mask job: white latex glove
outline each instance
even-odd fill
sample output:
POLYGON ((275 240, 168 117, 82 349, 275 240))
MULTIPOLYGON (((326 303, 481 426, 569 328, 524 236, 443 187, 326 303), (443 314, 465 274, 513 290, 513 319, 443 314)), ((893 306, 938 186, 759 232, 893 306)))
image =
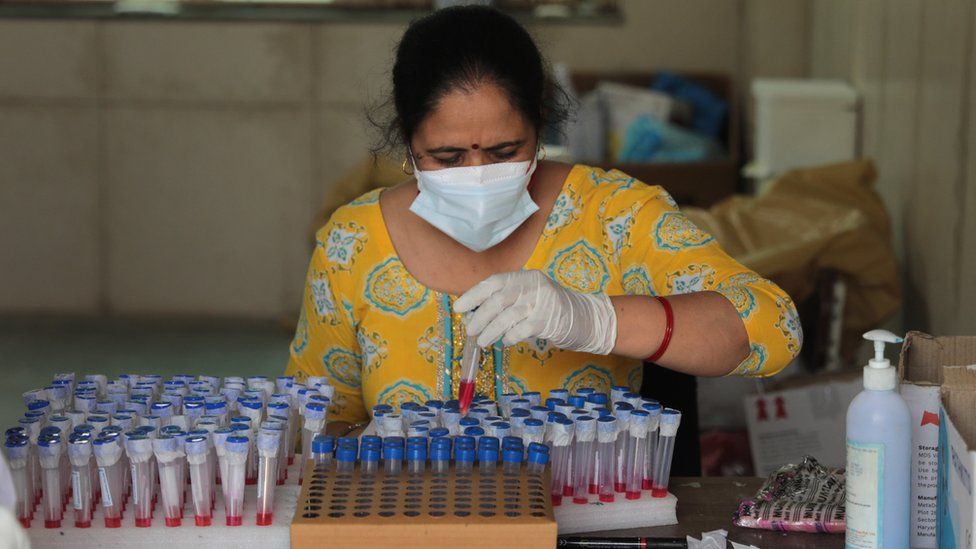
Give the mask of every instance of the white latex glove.
POLYGON ((478 346, 487 347, 501 339, 504 345, 511 345, 532 338, 544 338, 561 349, 605 355, 610 353, 615 344, 617 331, 615 311, 609 297, 604 294, 582 294, 563 288, 538 269, 492 275, 476 285, 457 299, 453 305, 456 312, 475 311, 469 315, 466 325, 468 335, 478 335, 478 346))

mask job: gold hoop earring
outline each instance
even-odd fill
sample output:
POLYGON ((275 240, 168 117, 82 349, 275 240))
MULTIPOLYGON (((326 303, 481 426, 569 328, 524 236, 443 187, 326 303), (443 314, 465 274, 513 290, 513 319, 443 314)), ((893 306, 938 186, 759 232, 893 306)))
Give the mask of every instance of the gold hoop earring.
POLYGON ((414 172, 408 172, 407 170, 407 166, 409 158, 405 158, 401 166, 401 170, 407 175, 411 176, 414 175, 414 172))

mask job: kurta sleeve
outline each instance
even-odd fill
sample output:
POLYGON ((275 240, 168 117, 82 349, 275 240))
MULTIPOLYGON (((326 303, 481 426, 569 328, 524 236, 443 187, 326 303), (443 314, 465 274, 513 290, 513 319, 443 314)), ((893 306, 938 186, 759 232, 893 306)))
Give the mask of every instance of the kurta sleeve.
POLYGON ((724 252, 712 236, 696 227, 677 207, 670 195, 660 187, 636 184, 619 198, 610 202, 606 212, 606 234, 618 259, 624 289, 628 294, 649 295, 672 295, 703 291, 714 291, 726 297, 735 306, 749 336, 750 355, 731 373, 747 376, 770 376, 780 371, 796 357, 802 344, 802 331, 794 304, 788 295, 775 284, 745 267, 724 252))
POLYGON ((303 380, 310 376, 325 376, 335 388, 335 397, 330 412, 330 420, 351 421, 362 421, 367 418, 362 392, 362 357, 356 335, 354 314, 350 299, 343 290, 350 287, 350 273, 335 269, 333 263, 326 255, 326 243, 335 224, 331 221, 317 233, 316 244, 307 273, 302 305, 296 333, 290 347, 290 356, 286 371, 286 375, 294 375, 297 380, 303 380))

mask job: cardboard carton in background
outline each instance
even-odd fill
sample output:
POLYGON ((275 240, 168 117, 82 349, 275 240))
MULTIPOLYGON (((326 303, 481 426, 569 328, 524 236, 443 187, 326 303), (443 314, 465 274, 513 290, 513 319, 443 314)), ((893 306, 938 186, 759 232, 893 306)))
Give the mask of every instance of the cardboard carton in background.
POLYGON ((913 549, 928 549, 937 547, 937 503, 939 459, 938 455, 940 432, 940 387, 943 383, 943 367, 954 365, 976 363, 976 337, 936 337, 920 332, 909 332, 902 347, 898 367, 901 393, 909 407, 913 423, 912 433, 911 530, 910 544, 913 549))
MULTIPOLYGON (((937 542, 939 548, 954 548, 973 547, 976 542, 976 511, 973 494, 973 477, 976 473, 976 356, 972 356, 972 366, 948 366, 943 369, 944 382, 941 391, 941 406, 940 410, 937 519, 937 542)), ((976 345, 971 350, 976 351, 976 345)))

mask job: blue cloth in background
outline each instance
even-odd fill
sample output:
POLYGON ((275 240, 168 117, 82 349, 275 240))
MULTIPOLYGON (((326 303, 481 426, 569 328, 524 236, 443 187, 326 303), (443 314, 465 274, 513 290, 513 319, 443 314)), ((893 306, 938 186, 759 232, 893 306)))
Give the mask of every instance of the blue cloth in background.
POLYGON ((708 89, 686 78, 672 72, 664 71, 657 75, 650 89, 669 94, 692 105, 692 114, 691 129, 715 139, 720 139, 723 127, 728 111, 728 104, 708 89))
POLYGON ((662 121, 648 115, 636 117, 627 129, 618 157, 616 161, 641 163, 650 162, 684 162, 705 160, 719 154, 720 148, 713 139, 662 121))

